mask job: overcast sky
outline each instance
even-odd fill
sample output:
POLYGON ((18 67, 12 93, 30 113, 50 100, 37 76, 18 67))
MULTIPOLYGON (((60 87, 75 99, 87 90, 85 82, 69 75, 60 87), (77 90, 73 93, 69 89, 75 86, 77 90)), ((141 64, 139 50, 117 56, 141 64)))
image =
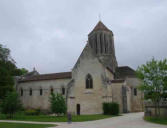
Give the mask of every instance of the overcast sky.
POLYGON ((157 59, 162 59, 167 58, 167 0, 81 0, 9 0, 0 0, 0 43, 10 48, 12 57, 14 58, 19 68, 23 67, 31 71, 34 67, 41 73, 46 73, 71 71, 86 43, 89 33, 95 26, 99 20, 98 16, 100 13, 102 22, 114 33, 117 62, 120 66, 127 65, 135 69, 142 64, 154 57, 157 59))

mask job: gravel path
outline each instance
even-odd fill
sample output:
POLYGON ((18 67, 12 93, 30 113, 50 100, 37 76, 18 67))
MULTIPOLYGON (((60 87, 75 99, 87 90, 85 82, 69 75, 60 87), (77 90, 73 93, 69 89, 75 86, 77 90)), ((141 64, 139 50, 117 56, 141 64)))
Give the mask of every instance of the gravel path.
POLYGON ((75 122, 71 124, 63 124, 56 127, 54 128, 167 128, 167 125, 161 125, 147 122, 143 120, 143 117, 144 113, 142 112, 138 113, 133 113, 125 114, 122 116, 115 117, 101 120, 85 122, 81 122, 75 123, 75 122))
POLYGON ((141 112, 139 113, 133 113, 125 114, 122 116, 115 117, 101 120, 94 121, 80 122, 74 122, 70 124, 64 123, 45 122, 40 122, 22 121, 11 121, 5 120, 7 121, 1 120, 0 121, 1 122, 9 122, 24 123, 28 123, 45 124, 54 124, 59 125, 53 128, 167 128, 167 125, 160 125, 152 123, 147 122, 142 119, 144 114, 145 113, 141 112))

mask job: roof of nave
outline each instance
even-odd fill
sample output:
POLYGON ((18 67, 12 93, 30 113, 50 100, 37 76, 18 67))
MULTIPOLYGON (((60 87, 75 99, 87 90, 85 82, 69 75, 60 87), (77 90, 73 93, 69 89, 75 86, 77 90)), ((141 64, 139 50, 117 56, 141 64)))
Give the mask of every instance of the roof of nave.
POLYGON ((128 66, 120 66, 122 67, 117 67, 116 70, 115 77, 118 78, 122 78, 120 79, 124 78, 123 79, 126 77, 136 77, 136 73, 135 70, 128 66))
POLYGON ((110 81, 112 82, 110 83, 122 83, 126 81, 123 79, 115 79, 110 81))
POLYGON ((62 72, 60 73, 55 73, 49 74, 45 74, 35 75, 22 78, 24 79, 19 80, 20 84, 22 82, 37 81, 48 80, 63 79, 70 78, 72 77, 72 73, 70 72, 62 72))
POLYGON ((101 21, 99 21, 94 28, 89 34, 90 34, 95 31, 104 31, 113 32, 105 26, 101 21))

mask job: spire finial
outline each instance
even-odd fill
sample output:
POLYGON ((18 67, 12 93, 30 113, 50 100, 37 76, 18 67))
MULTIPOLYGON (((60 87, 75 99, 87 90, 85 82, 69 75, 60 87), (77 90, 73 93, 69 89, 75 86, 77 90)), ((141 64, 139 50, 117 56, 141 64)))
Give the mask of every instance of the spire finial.
POLYGON ((99 21, 101 21, 101 14, 99 12, 99 21))

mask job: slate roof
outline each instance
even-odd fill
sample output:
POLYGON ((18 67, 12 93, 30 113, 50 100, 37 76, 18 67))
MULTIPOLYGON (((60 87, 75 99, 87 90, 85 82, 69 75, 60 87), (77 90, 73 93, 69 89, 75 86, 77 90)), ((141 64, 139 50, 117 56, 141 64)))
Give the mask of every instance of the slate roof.
POLYGON ((127 66, 123 66, 121 67, 117 67, 116 69, 115 78, 123 79, 127 77, 136 77, 136 73, 135 70, 127 66))
POLYGON ((90 34, 95 31, 104 31, 113 32, 107 28, 101 21, 99 21, 92 31, 88 34, 90 34))
POLYGON ((61 79, 72 78, 72 73, 70 72, 63 72, 59 73, 45 74, 37 75, 26 77, 18 81, 19 83, 24 82, 35 81, 50 80, 61 79))
POLYGON ((121 83, 125 81, 126 80, 120 79, 115 79, 110 81, 112 82, 110 83, 121 83))

